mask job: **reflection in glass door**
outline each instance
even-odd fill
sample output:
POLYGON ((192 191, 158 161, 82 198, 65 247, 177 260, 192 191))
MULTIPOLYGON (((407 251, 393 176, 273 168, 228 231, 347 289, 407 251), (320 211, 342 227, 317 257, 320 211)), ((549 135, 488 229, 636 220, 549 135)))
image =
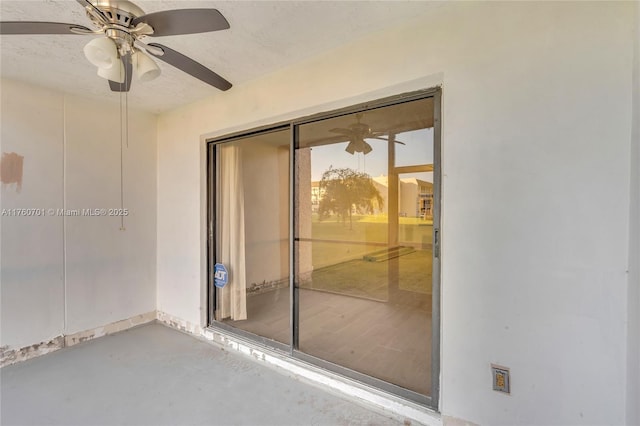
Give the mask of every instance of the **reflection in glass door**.
POLYGON ((228 271, 228 282, 224 287, 216 289, 215 316, 216 320, 245 331, 283 343, 290 343, 289 228, 289 161, 290 131, 283 130, 255 135, 215 145, 216 171, 216 261, 224 265, 228 271))
POLYGON ((428 98, 312 122, 299 126, 295 157, 295 283, 299 304, 298 349, 305 354, 423 395, 431 394, 431 353, 433 260, 434 166, 433 98, 428 98))

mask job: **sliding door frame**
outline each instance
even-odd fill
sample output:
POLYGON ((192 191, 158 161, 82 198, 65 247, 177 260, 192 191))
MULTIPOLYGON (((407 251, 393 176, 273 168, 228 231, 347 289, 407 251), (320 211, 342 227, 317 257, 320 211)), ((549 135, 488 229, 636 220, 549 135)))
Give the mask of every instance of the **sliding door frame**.
POLYGON ((440 383, 441 309, 441 208, 442 190, 441 153, 442 121, 441 101, 442 89, 437 87, 429 89, 393 96, 340 109, 282 122, 207 140, 207 234, 208 238, 207 251, 207 323, 209 327, 231 333, 300 360, 372 386, 390 393, 427 406, 437 411, 439 407, 440 383), (299 296, 295 280, 295 231, 296 227, 295 196, 296 181, 295 170, 295 152, 300 126, 318 121, 433 97, 433 126, 434 130, 433 153, 434 168, 433 173, 433 254, 431 368, 431 395, 423 395, 382 380, 321 359, 299 351, 299 296), (289 345, 233 327, 215 319, 216 293, 213 284, 213 267, 216 257, 216 223, 215 212, 217 195, 216 190, 216 145, 274 131, 286 130, 290 131, 291 138, 289 151, 289 265, 290 309, 290 341, 289 345))

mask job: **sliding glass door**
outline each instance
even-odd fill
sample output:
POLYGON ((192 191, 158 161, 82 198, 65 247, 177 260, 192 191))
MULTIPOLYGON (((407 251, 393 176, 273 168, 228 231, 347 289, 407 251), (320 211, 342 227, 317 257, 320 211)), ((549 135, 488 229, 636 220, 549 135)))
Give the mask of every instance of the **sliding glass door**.
POLYGON ((293 356, 411 399, 437 407, 439 363, 439 91, 406 99, 396 99, 292 122, 271 130, 214 141, 210 149, 210 221, 213 227, 210 240, 211 325, 251 337, 293 356))

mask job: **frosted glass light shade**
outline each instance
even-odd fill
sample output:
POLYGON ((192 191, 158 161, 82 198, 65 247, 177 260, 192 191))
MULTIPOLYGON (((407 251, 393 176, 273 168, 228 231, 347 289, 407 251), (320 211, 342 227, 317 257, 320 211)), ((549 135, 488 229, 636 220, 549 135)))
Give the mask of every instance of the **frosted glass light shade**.
POLYGON ((112 40, 105 37, 100 37, 92 40, 85 46, 83 50, 86 57, 91 63, 99 68, 112 68, 116 62, 119 62, 116 43, 112 40))
POLYGON ((98 68, 97 74, 101 77, 117 83, 125 83, 125 69, 123 64, 121 60, 118 60, 117 66, 112 66, 108 68, 98 68))
POLYGON ((161 71, 159 67, 151 57, 145 53, 141 51, 136 51, 132 56, 133 65, 137 78, 143 82, 150 81, 154 79, 160 75, 161 71))

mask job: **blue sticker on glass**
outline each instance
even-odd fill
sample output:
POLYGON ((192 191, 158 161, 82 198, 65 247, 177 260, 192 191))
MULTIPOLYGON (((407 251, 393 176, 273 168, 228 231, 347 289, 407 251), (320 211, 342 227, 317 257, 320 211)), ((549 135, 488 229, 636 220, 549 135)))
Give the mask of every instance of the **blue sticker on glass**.
POLYGON ((225 266, 220 263, 216 263, 214 267, 214 285, 219 288, 223 288, 228 282, 228 272, 225 266))

